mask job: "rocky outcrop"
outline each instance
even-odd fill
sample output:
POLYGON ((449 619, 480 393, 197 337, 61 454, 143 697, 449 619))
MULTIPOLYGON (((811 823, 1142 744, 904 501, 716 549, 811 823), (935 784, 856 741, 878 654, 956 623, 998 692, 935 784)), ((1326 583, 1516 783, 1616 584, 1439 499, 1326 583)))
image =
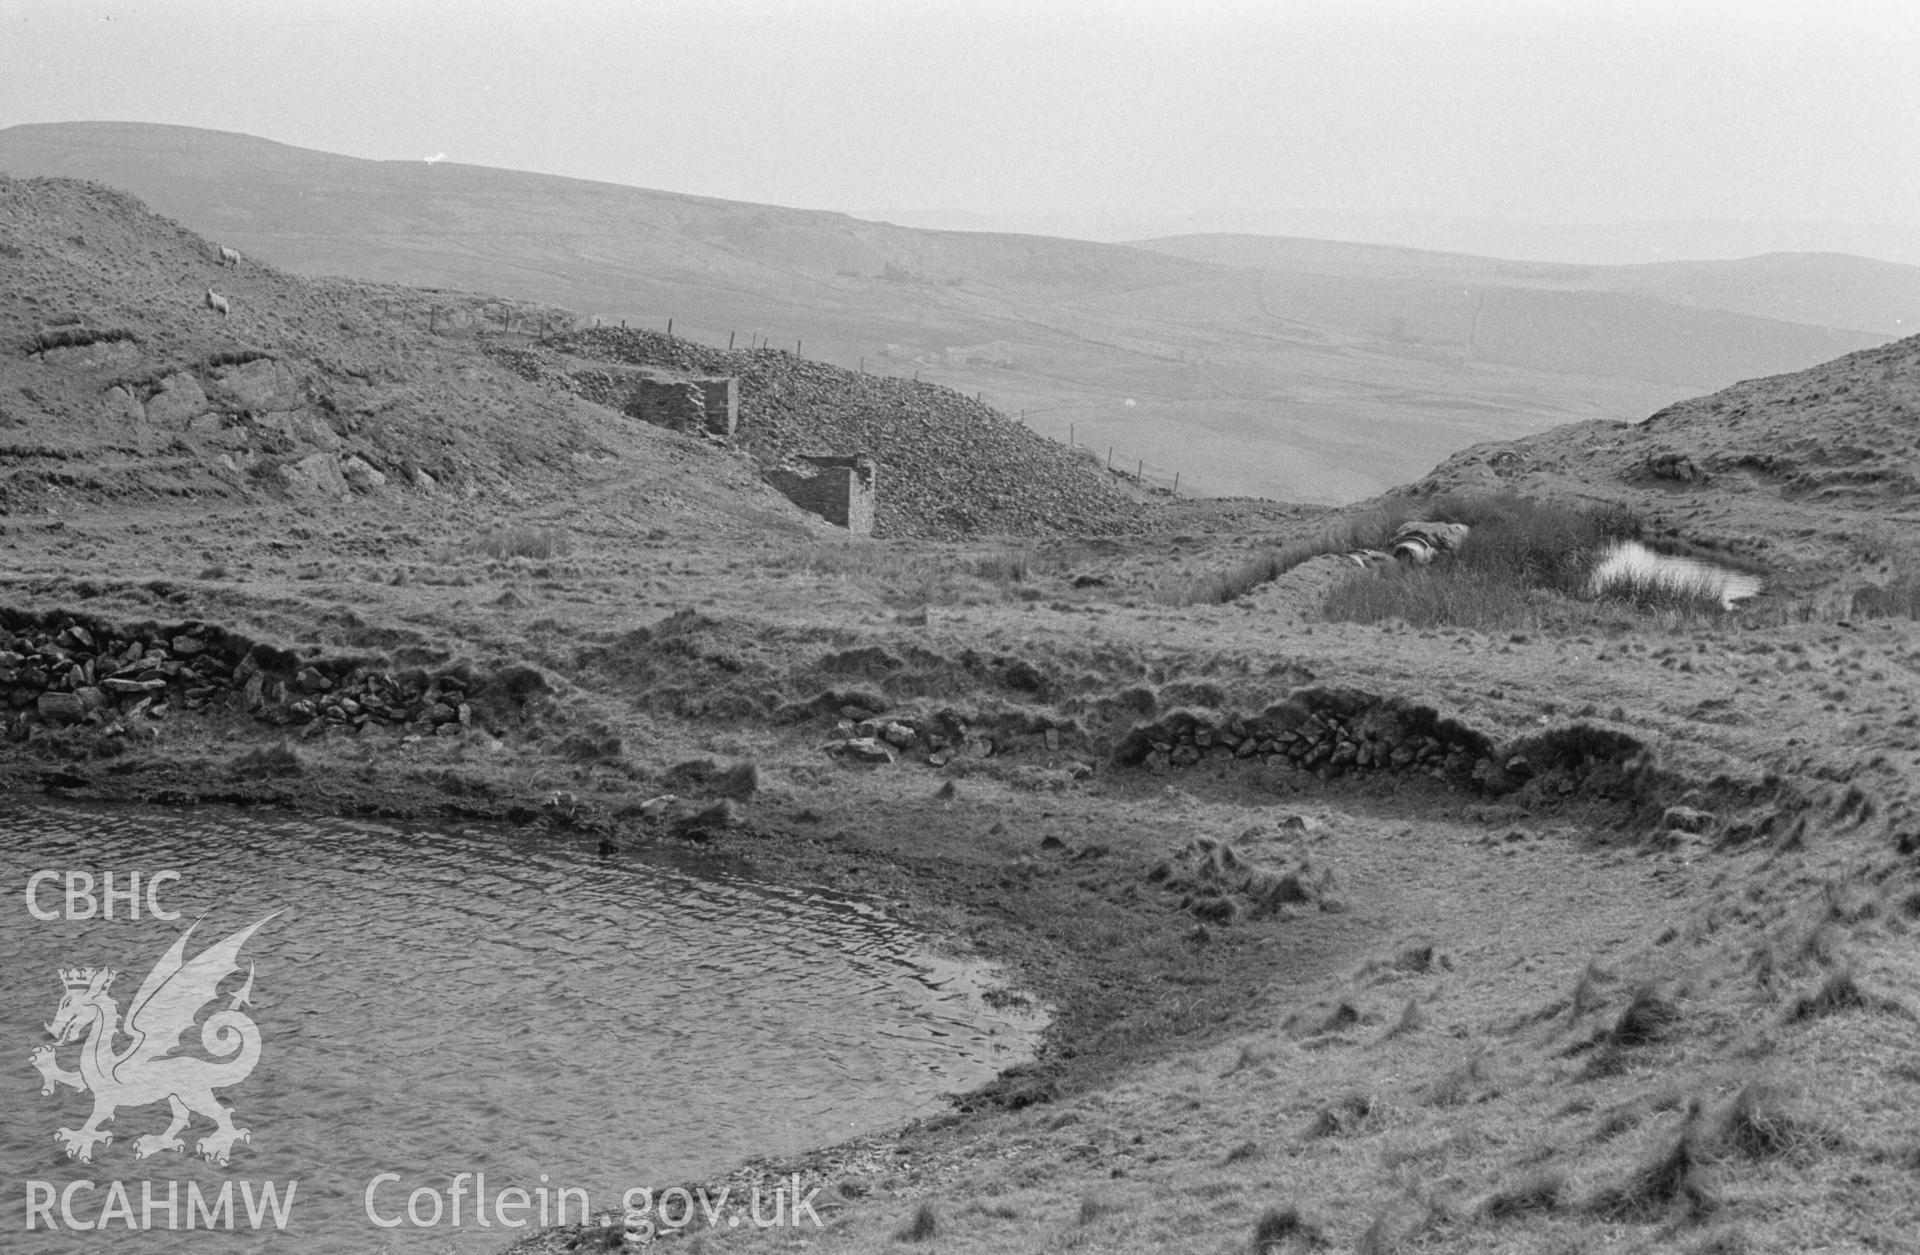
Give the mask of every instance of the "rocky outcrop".
POLYGON ((349 488, 338 459, 330 453, 314 453, 291 463, 281 465, 278 469, 280 477, 288 489, 296 494, 339 498, 349 495, 349 488))

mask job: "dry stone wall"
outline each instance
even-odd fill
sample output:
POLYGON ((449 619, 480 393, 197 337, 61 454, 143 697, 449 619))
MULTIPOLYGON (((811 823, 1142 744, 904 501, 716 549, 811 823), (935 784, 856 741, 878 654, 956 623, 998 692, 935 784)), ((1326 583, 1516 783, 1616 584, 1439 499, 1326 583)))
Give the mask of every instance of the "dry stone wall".
POLYGON ((203 622, 119 625, 64 610, 35 615, 0 609, 0 719, 14 738, 30 737, 36 728, 88 724, 116 732, 184 712, 232 712, 311 737, 333 732, 352 735, 375 727, 419 735, 453 736, 473 726, 516 716, 530 699, 547 691, 543 678, 527 667, 510 667, 485 675, 466 668, 389 670, 376 661, 353 657, 305 658, 203 622))
POLYGON ((1646 744, 1623 733, 1582 723, 1500 744, 1486 734, 1440 714, 1431 707, 1353 689, 1306 688, 1256 714, 1182 708, 1127 732, 1116 745, 1111 758, 1117 766, 1167 772, 1221 759, 1260 763, 1328 780, 1376 773, 1421 774, 1449 785, 1498 797, 1523 791, 1547 800, 1574 796, 1638 804, 1654 797, 1664 781, 1646 744))

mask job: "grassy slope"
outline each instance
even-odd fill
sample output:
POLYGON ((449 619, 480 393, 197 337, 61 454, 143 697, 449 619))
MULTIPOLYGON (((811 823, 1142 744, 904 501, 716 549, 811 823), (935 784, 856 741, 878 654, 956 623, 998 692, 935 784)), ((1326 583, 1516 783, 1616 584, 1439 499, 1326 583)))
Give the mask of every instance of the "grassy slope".
MULTIPOLYGON (((261 782, 238 764, 286 733, 237 714, 169 715, 128 736, 44 729, 0 747, 5 796, 59 786, 85 797, 244 796, 308 809, 501 816, 562 790, 624 846, 679 845, 630 809, 662 791, 699 792, 689 760, 756 763, 760 786, 710 844, 775 876, 868 887, 964 944, 1008 961, 1059 1013, 1049 1053, 998 1093, 1042 1102, 984 1109, 774 1167, 824 1183, 830 1227, 808 1249, 885 1250, 924 1206, 935 1250, 1245 1250, 1293 1213, 1336 1250, 1906 1250, 1915 1226, 1912 1035, 1920 978, 1913 956, 1920 643, 1911 621, 1773 626, 1633 620, 1577 636, 1328 625, 1294 586, 1222 606, 1162 607, 1144 594, 1173 576, 1232 564, 1275 537, 1245 522, 1134 541, 1049 541, 1020 553, 978 544, 821 542, 774 508, 754 516, 736 463, 495 374, 457 338, 415 343, 379 321, 387 295, 215 267, 201 243, 99 191, 62 187, 6 259, 34 279, 5 297, 9 488, 0 594, 11 609, 75 608, 110 619, 211 620, 302 651, 532 663, 555 695, 522 723, 415 743, 329 735, 291 741, 297 773, 261 782), (533 435, 483 409, 450 443, 480 495, 373 494, 311 502, 224 487, 187 434, 164 479, 100 411, 101 368, 21 351, 52 315, 137 330, 143 368, 196 360, 246 332, 327 382, 338 358, 364 409, 425 449, 449 420, 418 379, 475 387, 539 419, 566 464, 516 450, 533 435), (1672 831, 1594 796, 1488 798, 1408 777, 1326 781, 1215 757, 1165 776, 1111 766, 1105 752, 1136 718, 1193 705, 1255 710, 1307 681, 1417 699, 1499 740, 1584 723, 1650 744, 1672 799, 1712 813, 1700 833, 1672 831), (861 693, 905 715, 953 708, 998 742, 991 756, 863 769, 821 753, 840 704, 861 693), (1192 869, 1199 840, 1227 841, 1252 863, 1333 873, 1317 894, 1270 917, 1201 924, 1156 866, 1192 869), (491 557, 481 533, 501 516, 564 528, 575 549, 555 559, 491 557), (230 284, 255 322, 209 323, 193 301, 206 282, 230 284), (1782 1097, 1734 1102, 1755 1081, 1782 1097), (125 481, 87 482, 122 461, 125 481)), ((1875 421, 1835 407, 1861 395, 1789 379, 1685 408, 1651 430, 1729 442, 1746 429, 1849 443, 1910 437, 1911 346, 1870 359, 1875 421)), ((1639 485, 1663 524, 1758 499, 1754 539, 1786 553, 1821 501, 1869 517, 1870 501, 1741 485, 1727 476, 1692 485, 1639 485)), ((1569 450, 1530 484, 1611 494, 1604 449, 1569 450)), ((708 1249, 744 1250, 792 1240, 741 1229, 702 1239, 708 1249)), ((1894 541, 1912 542, 1914 521, 1898 507, 1881 516, 1894 541)), ((553 841, 596 840, 555 820, 553 841)), ((1830 366, 1847 383, 1866 358, 1830 366)))
POLYGON ((1311 260, 1277 270, 1211 264, 1137 249, 1035 237, 915 231, 850 218, 442 163, 359 161, 193 129, 102 123, 14 127, 0 133, 0 168, 95 177, 135 191, 172 216, 295 271, 496 291, 659 327, 671 316, 679 332, 717 344, 764 335, 840 364, 935 379, 987 398, 1055 439, 1068 436, 1213 491, 1326 502, 1359 499, 1414 476, 1460 445, 1590 417, 1634 419, 1672 400, 1746 376, 1803 366, 1875 339, 1727 313, 1596 278, 1572 292, 1489 279, 1463 304, 1450 259, 1401 273, 1341 274, 1311 260))

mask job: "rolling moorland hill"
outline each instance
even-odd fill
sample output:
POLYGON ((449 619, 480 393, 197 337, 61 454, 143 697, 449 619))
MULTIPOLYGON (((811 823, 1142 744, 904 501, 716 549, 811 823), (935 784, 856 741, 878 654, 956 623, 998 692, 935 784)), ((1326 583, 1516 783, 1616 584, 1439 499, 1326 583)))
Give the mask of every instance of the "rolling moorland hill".
POLYGON ((1045 435, 1086 445, 1201 491, 1324 503, 1356 501, 1413 478, 1461 446, 1592 418, 1626 420, 1740 379, 1801 368, 1900 333, 1892 319, 1913 316, 1914 269, 1844 257, 1626 268, 1542 268, 1394 249, 1392 265, 1328 259, 1346 248, 1305 242, 1163 241, 1142 248, 1025 236, 913 230, 855 218, 442 162, 361 161, 219 132, 121 123, 68 123, 0 129, 0 170, 86 177, 128 189, 188 226, 296 273, 485 291, 563 306, 605 321, 664 328, 714 346, 766 340, 857 371, 932 379, 983 399, 1045 435))
MULTIPOLYGON (((1834 253, 1776 253, 1729 261, 1686 261, 1607 266, 1521 261, 1365 244, 1266 236, 1207 234, 1157 238, 1135 242, 1138 248, 1224 265, 1339 277, 1572 294, 1612 294, 1743 316, 1760 322, 1901 336, 1920 330, 1920 267, 1834 253)), ((1785 329, 1754 326, 1752 351, 1764 351, 1764 337, 1785 329)), ((1436 323, 1428 332, 1444 335, 1451 329, 1436 323)))
POLYGON ((615 331, 559 332, 545 345, 501 351, 527 337, 490 335, 492 317, 555 329, 572 325, 566 312, 457 293, 298 278, 251 260, 226 268, 215 245, 149 212, 129 195, 88 183, 0 178, 0 258, 11 298, 0 312, 0 429, 6 440, 0 509, 17 513, 48 509, 62 498, 177 498, 238 505, 264 498, 343 498, 377 505, 402 499, 497 508, 602 484, 611 511, 630 520, 679 508, 724 531, 756 519, 789 530, 814 526, 758 479, 759 467, 798 452, 875 453, 886 477, 880 523, 895 535, 1135 531, 1148 514, 1096 464, 935 383, 862 376, 775 350, 722 354, 659 335, 615 331), (621 395, 587 397, 559 361, 581 370, 605 360, 742 374, 748 444, 762 462, 654 428, 621 413, 621 395), (206 303, 212 287, 229 302, 226 315, 206 303))

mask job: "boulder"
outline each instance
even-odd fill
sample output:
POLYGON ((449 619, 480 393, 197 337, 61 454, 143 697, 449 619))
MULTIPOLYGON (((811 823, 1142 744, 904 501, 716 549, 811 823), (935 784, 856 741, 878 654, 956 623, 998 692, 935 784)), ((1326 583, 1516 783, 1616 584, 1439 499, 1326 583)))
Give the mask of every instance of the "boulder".
POLYGON ((831 747, 835 753, 857 762, 889 764, 895 762, 895 753, 889 746, 872 737, 856 737, 839 742, 831 747))
POLYGON ((1711 829, 1716 819, 1714 813, 1686 806, 1670 806, 1663 811, 1662 824, 1667 830, 1693 834, 1703 833, 1711 829))
POLYGON ((51 723, 76 723, 83 720, 88 712, 85 701, 77 694, 62 692, 46 692, 39 695, 36 702, 36 708, 43 719, 51 723))
POLYGON ((208 399, 195 376, 185 372, 175 372, 162 380, 157 391, 144 402, 144 411, 147 421, 155 426, 183 430, 193 418, 205 413, 211 408, 208 399))
POLYGON ((216 368, 212 373, 212 395, 233 408, 252 411, 291 410, 299 406, 298 386, 291 370, 273 359, 262 358, 251 362, 216 368))
POLYGON ((282 465, 279 469, 280 475, 289 489, 297 494, 338 497, 348 496, 349 489, 334 455, 327 453, 315 453, 292 463, 282 465))
POLYGON ((141 424, 147 422, 146 410, 140 400, 125 386, 115 386, 107 391, 106 398, 110 412, 132 423, 141 424))
POLYGON ((349 455, 340 461, 341 474, 348 484, 359 490, 369 492, 383 488, 388 477, 357 455, 349 455))

